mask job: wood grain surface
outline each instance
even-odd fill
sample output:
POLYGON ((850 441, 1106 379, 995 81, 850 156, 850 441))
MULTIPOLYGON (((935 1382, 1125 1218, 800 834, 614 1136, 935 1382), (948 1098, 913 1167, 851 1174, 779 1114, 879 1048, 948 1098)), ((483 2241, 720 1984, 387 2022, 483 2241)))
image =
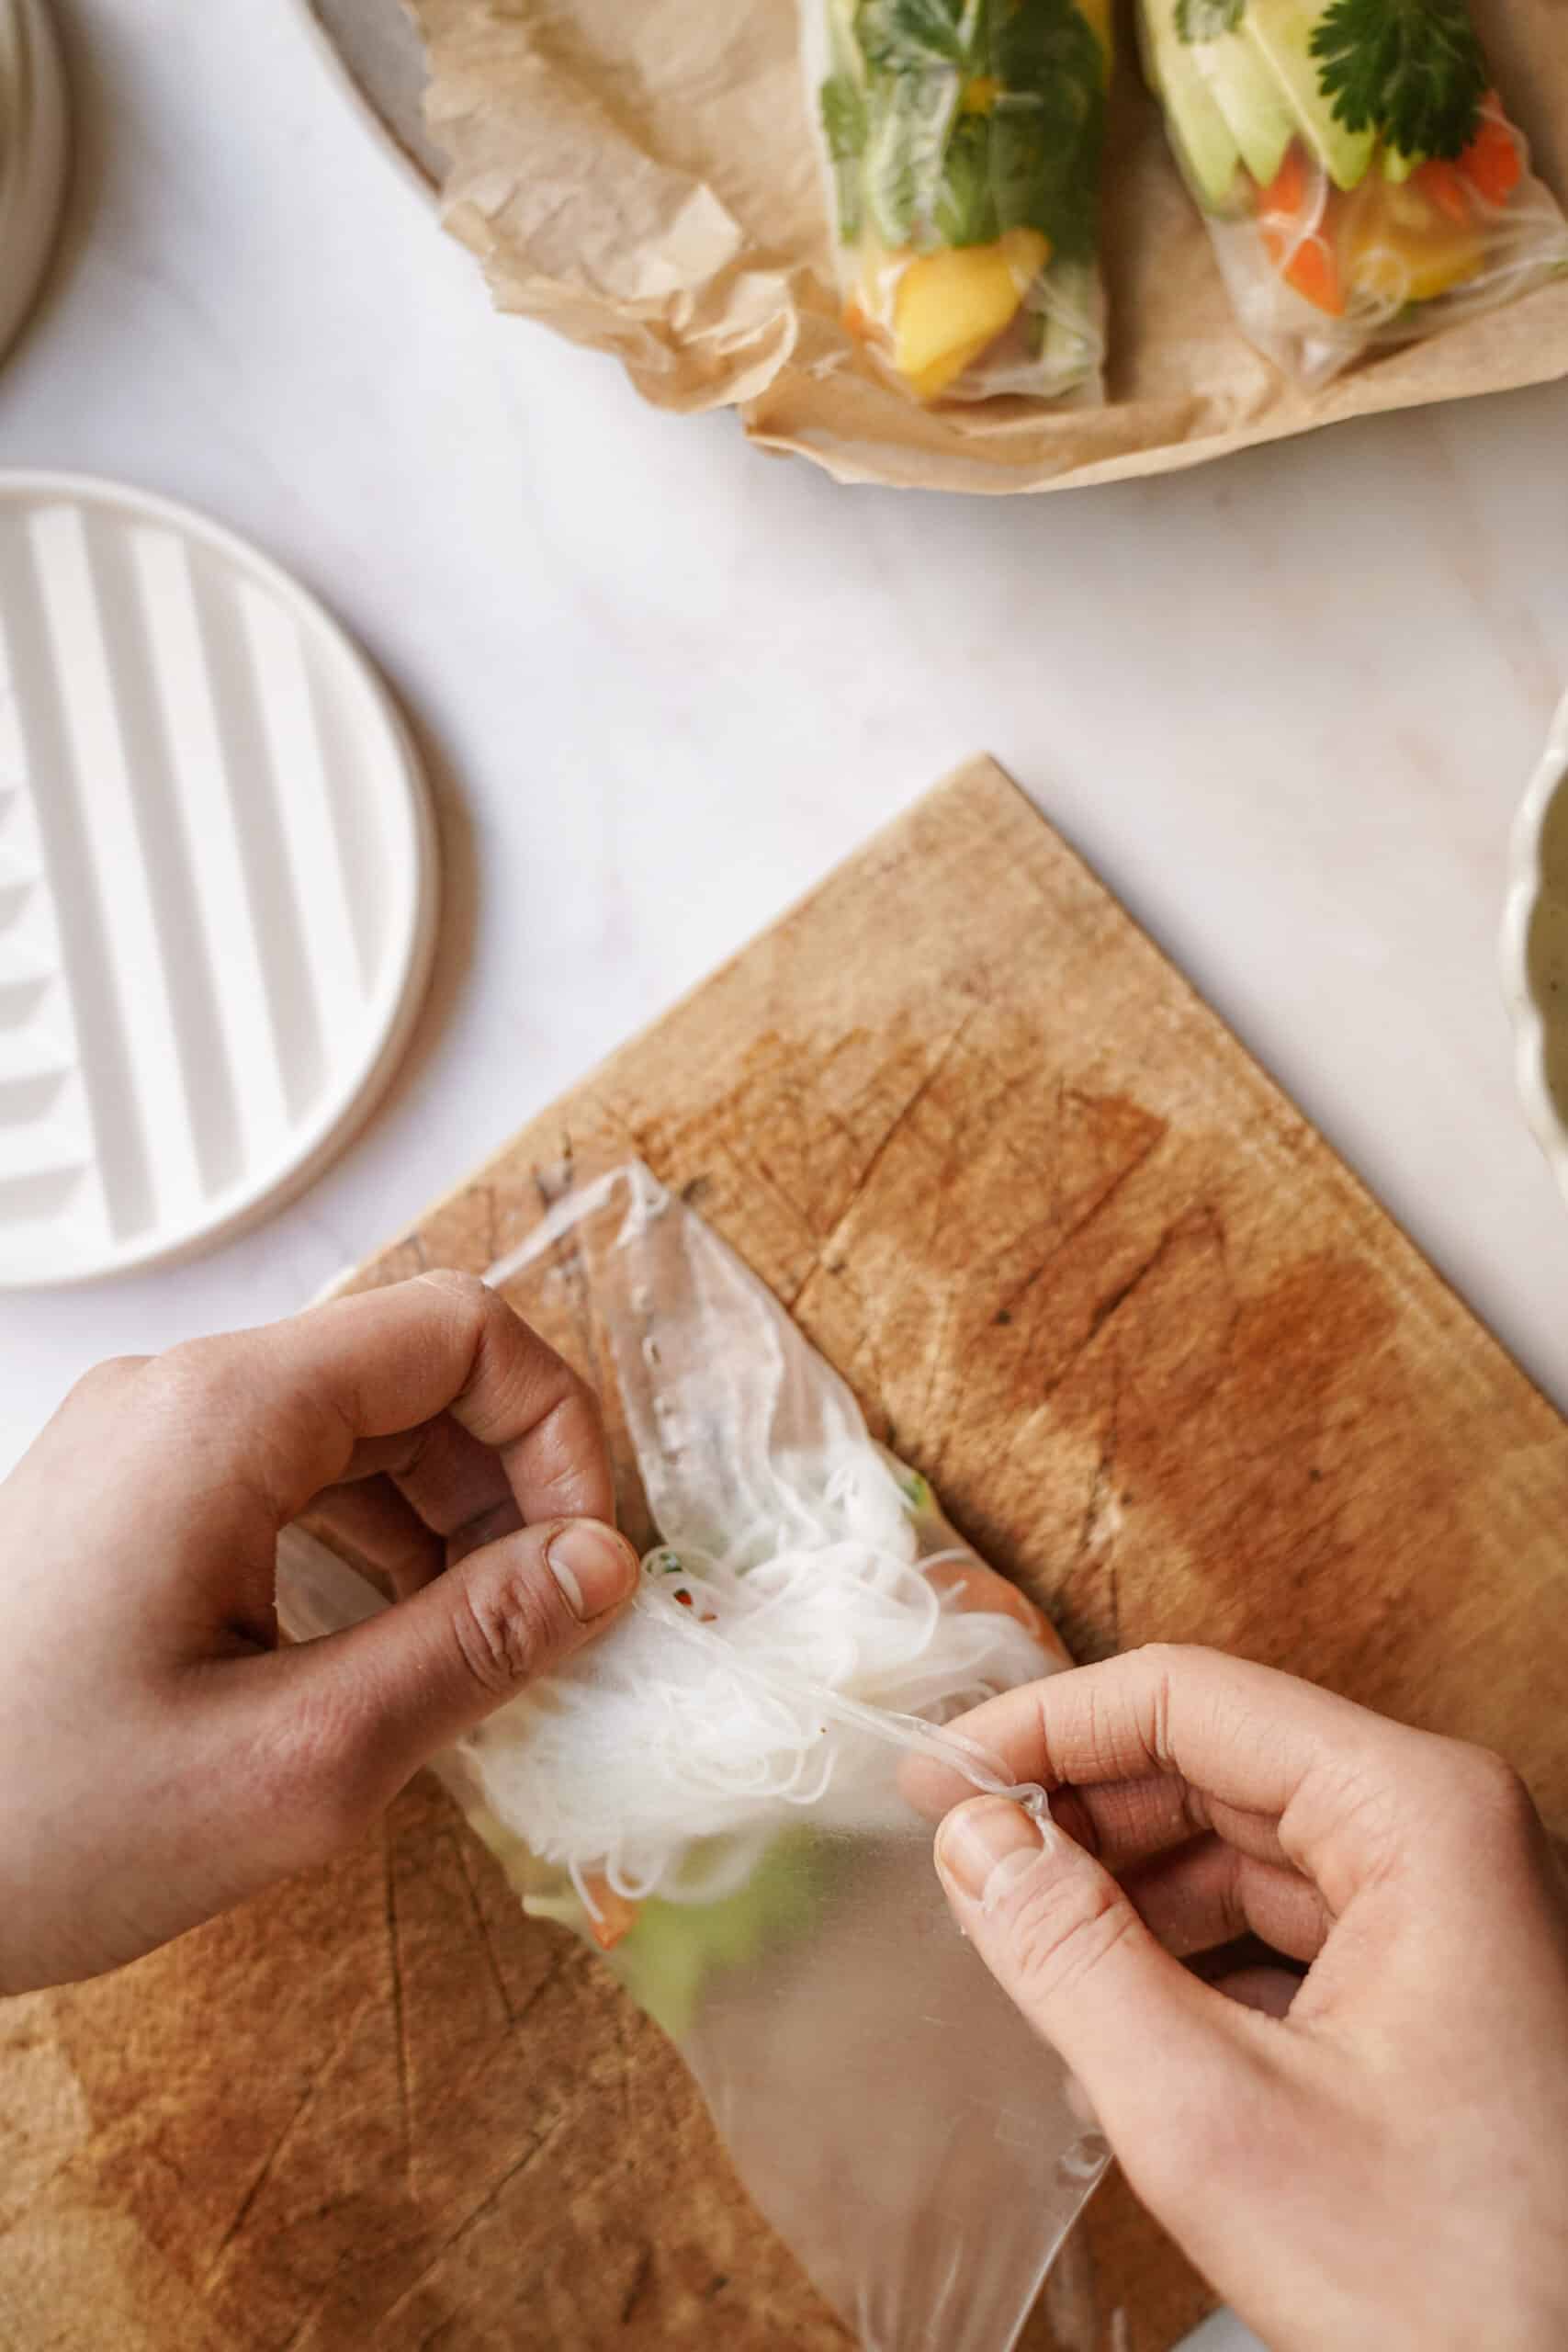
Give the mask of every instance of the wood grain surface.
MULTIPOLYGON (((1503 1747, 1525 1770, 1556 1829, 1568 1826, 1561 1696, 1568 1682, 1561 1532, 1568 1521, 1565 1428, 1180 978, 991 763, 979 761, 934 793, 640 1039, 629 1045, 354 1279, 372 1284, 436 1262, 484 1268, 538 1216, 540 1171, 565 1158, 630 1147, 701 1206, 855 1385, 878 1432, 934 1479, 963 1530, 1044 1603, 1082 1658, 1156 1636, 1209 1641, 1290 1667, 1407 1718, 1503 1747)), ((680 2062, 581 1949, 523 1915, 438 1790, 422 1780, 359 1852, 103 1983, 0 2006, 0 2345, 7 2352, 436 2352, 561 2346, 842 2347, 847 2339, 744 2200, 680 2062)), ((1210 2304, 1207 2292, 1114 2177, 1097 2198, 1022 2339, 1032 2352, 1163 2352, 1210 2304)))

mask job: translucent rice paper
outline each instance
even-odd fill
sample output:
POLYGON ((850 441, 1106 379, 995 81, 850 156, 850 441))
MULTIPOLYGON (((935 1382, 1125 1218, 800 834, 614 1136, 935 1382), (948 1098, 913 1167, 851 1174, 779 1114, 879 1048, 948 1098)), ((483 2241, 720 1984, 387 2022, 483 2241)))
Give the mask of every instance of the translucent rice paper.
MULTIPOLYGON (((628 1616, 562 1674, 498 1713, 442 1762, 443 1776, 532 1912, 559 1919, 602 1947, 621 1982, 681 2045, 752 2198, 865 2345, 878 2352, 998 2352, 1012 2344, 1055 2249, 1103 2170, 1108 2154, 1066 2101, 1065 2070, 997 1988, 953 1926, 931 1867, 931 1830, 904 1792, 911 1758, 947 1767, 953 1793, 1007 1787, 1000 1766, 939 1724, 989 1690, 1055 1669, 1066 1656, 1022 1597, 997 1582, 944 1520, 927 1485, 872 1443, 853 1396, 764 1288, 702 1221, 635 1163, 567 1188, 523 1248, 491 1272, 513 1303, 599 1380, 613 1433, 629 1440, 658 1543, 628 1616), (870 1588, 851 1604, 810 1593, 852 1572, 870 1588), (603 1752, 581 1743, 602 1706, 603 1752)), ((386 1605, 371 1585, 293 1529, 279 1545, 279 1609, 288 1631, 305 1639, 386 1605)))
POLYGON ((1104 306, 1096 257, 1100 160, 1111 45, 1109 0, 805 0, 806 74, 823 159, 844 322, 891 379, 921 401, 976 402, 999 395, 1100 397, 1104 306))
MULTIPOLYGON (((1332 7, 1325 0, 1139 0, 1140 31, 1147 75, 1161 102, 1173 154, 1207 220, 1236 321, 1252 344, 1303 385, 1322 385, 1368 351, 1424 337, 1472 314, 1497 307, 1568 268, 1568 225, 1554 197, 1530 172, 1527 142, 1492 91, 1482 99, 1467 137, 1446 155, 1404 151, 1382 116, 1351 128, 1314 44, 1332 7)), ((1365 44, 1348 51, 1351 67, 1366 72, 1376 27, 1370 25, 1365 44)))

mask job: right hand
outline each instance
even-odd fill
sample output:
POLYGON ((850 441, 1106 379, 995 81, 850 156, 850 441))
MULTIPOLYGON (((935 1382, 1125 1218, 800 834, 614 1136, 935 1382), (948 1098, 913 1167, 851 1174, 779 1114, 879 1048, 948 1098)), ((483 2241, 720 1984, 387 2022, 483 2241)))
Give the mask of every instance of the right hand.
POLYGON ((1561 2352, 1568 2344, 1568 1906, 1547 1838, 1522 1781, 1494 1754, 1399 1725, 1288 1676, 1199 1648, 1150 1647, 1005 1694, 955 1725, 1051 1794, 1054 1823, 1043 1831, 1006 1798, 976 1797, 947 1815, 938 1838, 938 1865, 956 1917, 999 1982, 1077 2075, 1135 2191, 1275 2352, 1561 2352), (1250 1932, 1307 1967, 1304 1977, 1269 1969, 1212 1984, 1180 1963, 1250 1932))

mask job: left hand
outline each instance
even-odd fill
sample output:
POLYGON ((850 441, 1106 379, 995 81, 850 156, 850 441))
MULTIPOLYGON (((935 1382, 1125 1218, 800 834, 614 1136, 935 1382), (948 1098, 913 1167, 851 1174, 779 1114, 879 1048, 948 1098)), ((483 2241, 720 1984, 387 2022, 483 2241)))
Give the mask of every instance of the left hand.
POLYGON ((606 1624, 636 1585, 636 1555, 615 1531, 608 1452, 592 1395, 553 1351, 475 1278, 434 1272, 264 1328, 101 1365, 75 1388, 0 1491, 0 1994, 90 1975, 119 1964, 355 1839, 422 1763, 606 1624), (399 1604, 355 1628, 299 1647, 278 1647, 274 1604, 276 1537, 307 1506, 322 1501, 391 1570, 399 1604))

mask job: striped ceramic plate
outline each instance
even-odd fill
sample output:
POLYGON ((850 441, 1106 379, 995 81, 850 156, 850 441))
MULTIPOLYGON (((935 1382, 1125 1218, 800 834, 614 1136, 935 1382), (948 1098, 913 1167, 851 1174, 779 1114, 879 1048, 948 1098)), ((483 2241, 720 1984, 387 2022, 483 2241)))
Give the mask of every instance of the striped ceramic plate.
POLYGON ((338 628, 292 581, 243 543, 188 511, 107 482, 0 474, 0 1284, 62 1283, 186 1254, 254 1219, 310 1179, 362 1118, 406 1039, 427 976, 435 926, 432 817, 406 734, 384 687, 338 628))

